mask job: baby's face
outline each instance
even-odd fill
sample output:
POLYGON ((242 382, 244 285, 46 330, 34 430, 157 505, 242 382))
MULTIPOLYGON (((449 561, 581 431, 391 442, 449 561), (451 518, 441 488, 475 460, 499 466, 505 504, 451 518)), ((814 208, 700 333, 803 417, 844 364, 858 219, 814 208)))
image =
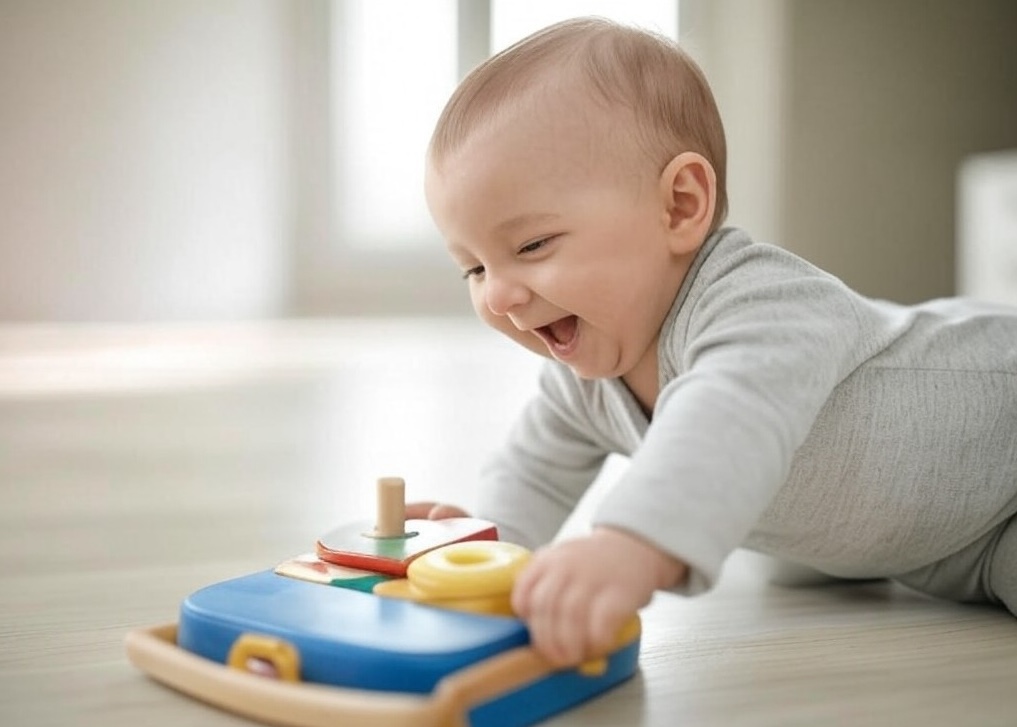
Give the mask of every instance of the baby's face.
POLYGON ((431 212, 448 245, 449 252, 463 271, 475 311, 486 323, 533 351, 565 363, 583 378, 623 377, 651 362, 655 371, 657 334, 687 269, 689 260, 673 255, 668 245, 669 216, 657 170, 639 156, 632 140, 634 132, 626 114, 609 112, 587 101, 573 105, 549 96, 500 114, 498 119, 473 133, 463 146, 427 171, 426 193, 431 212))

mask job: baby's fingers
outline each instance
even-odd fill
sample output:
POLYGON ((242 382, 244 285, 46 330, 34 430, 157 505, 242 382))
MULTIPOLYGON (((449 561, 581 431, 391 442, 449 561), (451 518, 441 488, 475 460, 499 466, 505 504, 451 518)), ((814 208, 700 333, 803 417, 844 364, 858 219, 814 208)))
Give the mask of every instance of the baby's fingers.
POLYGON ((590 607, 587 631, 587 639, 588 656, 592 657, 607 654, 615 647, 618 636, 622 628, 636 612, 632 606, 608 595, 597 599, 590 607))
POLYGON ((559 667, 573 666, 588 656, 589 642, 589 594, 570 580, 567 574, 555 569, 549 569, 543 572, 537 571, 537 576, 524 593, 525 601, 522 605, 534 648, 553 665, 559 667))
POLYGON ((407 503, 405 507, 405 514, 408 519, 428 519, 428 515, 431 511, 439 503, 429 501, 425 502, 419 502, 407 503))
POLYGON ((430 501, 424 501, 422 502, 408 503, 405 507, 405 514, 407 519, 426 519, 435 520, 459 517, 469 517, 468 513, 464 510, 456 506, 430 501))
POLYGON ((581 614, 574 613, 575 604, 566 604, 567 592, 559 591, 554 583, 549 580, 545 580, 535 586, 532 598, 531 614, 527 621, 532 643, 538 652, 554 666, 561 667, 573 665, 582 659, 583 651, 583 619, 581 614))

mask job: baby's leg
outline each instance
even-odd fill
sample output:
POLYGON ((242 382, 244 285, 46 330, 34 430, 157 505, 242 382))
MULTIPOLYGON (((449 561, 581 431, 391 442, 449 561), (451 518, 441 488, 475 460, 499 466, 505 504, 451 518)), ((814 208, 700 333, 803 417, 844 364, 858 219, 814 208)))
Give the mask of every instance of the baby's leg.
POLYGON ((1011 517, 978 540, 960 551, 937 562, 894 578, 903 584, 925 593, 954 601, 976 603, 992 603, 1005 606, 1011 613, 1017 615, 1017 517, 1011 517))

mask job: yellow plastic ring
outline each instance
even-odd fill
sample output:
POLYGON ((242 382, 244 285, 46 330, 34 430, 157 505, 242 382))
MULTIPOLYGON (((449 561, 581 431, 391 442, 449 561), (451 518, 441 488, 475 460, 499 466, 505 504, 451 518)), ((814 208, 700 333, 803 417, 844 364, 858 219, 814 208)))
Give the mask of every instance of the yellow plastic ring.
POLYGON ((519 572, 530 559, 530 551, 520 545, 497 541, 467 541, 447 545, 428 552, 414 560, 407 569, 407 576, 412 587, 429 599, 449 599, 480 598, 509 593, 519 572))

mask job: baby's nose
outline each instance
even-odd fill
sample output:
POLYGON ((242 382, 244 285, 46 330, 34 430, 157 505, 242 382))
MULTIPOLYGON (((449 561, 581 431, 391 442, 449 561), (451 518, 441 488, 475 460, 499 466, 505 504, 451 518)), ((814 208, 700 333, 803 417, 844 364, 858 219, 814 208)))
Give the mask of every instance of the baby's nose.
POLYGON ((505 276, 493 276, 488 274, 484 281, 484 302, 489 311, 495 315, 504 316, 508 314, 518 307, 526 303, 530 298, 530 290, 520 282, 505 276))

